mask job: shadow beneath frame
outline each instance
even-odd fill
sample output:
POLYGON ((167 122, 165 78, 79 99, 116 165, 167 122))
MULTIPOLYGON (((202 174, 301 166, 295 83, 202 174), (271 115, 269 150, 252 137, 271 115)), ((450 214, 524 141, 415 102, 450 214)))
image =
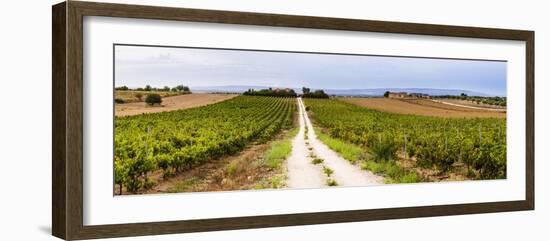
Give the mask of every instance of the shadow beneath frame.
POLYGON ((45 234, 50 235, 52 234, 52 230, 50 226, 40 226, 39 225, 38 230, 41 232, 45 234))

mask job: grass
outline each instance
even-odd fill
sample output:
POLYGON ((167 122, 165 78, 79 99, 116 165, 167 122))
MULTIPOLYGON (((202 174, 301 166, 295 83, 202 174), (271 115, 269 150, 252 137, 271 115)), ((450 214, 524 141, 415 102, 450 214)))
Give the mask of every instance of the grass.
POLYGON ((363 162, 362 169, 369 170, 376 174, 382 175, 386 175, 385 182, 389 184, 392 183, 416 183, 422 181, 420 177, 415 172, 407 170, 399 166, 392 160, 387 161, 377 162, 373 160, 368 160, 363 162))
POLYGON ((369 170, 376 174, 385 176, 385 183, 415 183, 423 181, 414 171, 410 171, 397 165, 394 160, 396 157, 396 146, 389 142, 384 142, 373 149, 371 148, 367 154, 361 147, 329 136, 317 128, 316 131, 317 137, 330 148, 340 154, 344 158, 348 160, 354 164, 360 162, 362 169, 369 170))
POLYGON ((338 183, 336 182, 337 181, 331 178, 328 178, 326 182, 327 186, 338 186, 338 183))
POLYGON ((166 191, 170 193, 175 193, 184 192, 189 190, 193 188, 199 179, 198 177, 191 177, 183 181, 177 183, 172 187, 171 187, 166 191))
POLYGON ((323 172, 328 176, 326 177, 330 177, 334 172, 331 168, 324 166, 323 167, 323 172))
POLYGON ((253 189, 265 189, 269 188, 276 189, 282 188, 286 186, 286 174, 284 173, 280 173, 282 174, 275 175, 269 178, 270 179, 263 180, 255 185, 253 189))
POLYGON ((290 139, 286 139, 282 140, 276 141, 272 143, 270 148, 265 154, 262 159, 263 163, 270 168, 275 169, 279 169, 284 161, 290 154, 292 150, 292 144, 290 139))
POLYGON ((324 133, 319 129, 317 127, 316 131, 317 137, 325 144, 330 148, 335 151, 339 153, 342 157, 348 160, 354 164, 365 157, 365 154, 361 147, 343 141, 335 138, 333 138, 328 135, 324 133))
POLYGON ((319 158, 314 158, 311 163, 316 165, 319 164, 323 163, 324 161, 323 159, 319 158))
POLYGON ((238 169, 239 161, 237 160, 232 160, 225 168, 225 172, 227 176, 232 176, 236 173, 238 169))
POLYGON ((261 181, 255 185, 254 189, 277 188, 283 188, 286 184, 286 174, 284 168, 282 168, 284 162, 290 155, 292 151, 292 138, 296 136, 299 132, 299 128, 292 128, 287 132, 281 140, 273 141, 270 145, 269 149, 265 152, 260 161, 259 164, 265 166, 275 171, 275 174, 268 178, 261 181))

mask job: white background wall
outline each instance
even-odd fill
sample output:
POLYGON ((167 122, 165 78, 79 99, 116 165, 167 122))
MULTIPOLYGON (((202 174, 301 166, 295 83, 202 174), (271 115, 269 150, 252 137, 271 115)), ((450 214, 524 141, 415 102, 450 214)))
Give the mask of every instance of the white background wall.
MULTIPOLYGON (((362 1, 277 0, 269 1, 226 0, 176 1, 172 0, 156 1, 133 0, 124 2, 153 4, 185 7, 292 14, 366 19, 490 27, 536 30, 536 154, 536 211, 382 221, 231 231, 129 238, 123 240, 241 240, 363 240, 370 239, 393 240, 401 239, 410 240, 548 240, 550 236, 549 226, 550 220, 550 178, 546 173, 550 168, 548 154, 544 151, 550 144, 547 139, 550 132, 548 125, 550 114, 548 97, 550 72, 546 67, 550 65, 550 16, 545 1, 472 1, 408 0, 362 1)), ((0 9, 0 102, 0 206, 0 240, 57 240, 49 234, 51 229, 51 12, 50 6, 58 1, 35 0, 31 1, 6 1, 0 9)))

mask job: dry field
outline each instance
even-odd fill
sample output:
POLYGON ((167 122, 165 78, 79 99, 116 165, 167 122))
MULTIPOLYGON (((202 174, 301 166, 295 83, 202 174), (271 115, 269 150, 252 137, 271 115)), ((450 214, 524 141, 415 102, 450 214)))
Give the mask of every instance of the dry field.
POLYGON ((230 99, 238 95, 234 94, 185 94, 187 95, 182 95, 167 97, 163 97, 161 105, 150 106, 143 102, 137 102, 121 104, 115 104, 115 116, 128 116, 137 115, 145 113, 154 113, 167 111, 171 111, 181 109, 191 108, 215 103, 230 99))
POLYGON ((408 114, 428 116, 444 117, 461 118, 461 117, 472 118, 478 117, 485 118, 491 117, 504 118, 506 117, 506 112, 501 112, 487 111, 462 107, 449 105, 435 102, 430 100, 422 99, 402 99, 374 98, 342 98, 343 101, 357 105, 377 110, 401 114, 408 114))

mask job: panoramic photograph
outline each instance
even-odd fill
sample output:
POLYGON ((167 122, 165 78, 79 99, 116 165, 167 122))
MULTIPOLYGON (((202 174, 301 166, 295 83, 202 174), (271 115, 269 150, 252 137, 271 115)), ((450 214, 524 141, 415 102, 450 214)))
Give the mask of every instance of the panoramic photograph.
POLYGON ((506 166, 507 61, 486 60, 323 53, 128 45, 114 45, 114 169, 113 192, 117 195, 281 189, 327 188, 416 183, 433 183, 506 179, 506 166))

